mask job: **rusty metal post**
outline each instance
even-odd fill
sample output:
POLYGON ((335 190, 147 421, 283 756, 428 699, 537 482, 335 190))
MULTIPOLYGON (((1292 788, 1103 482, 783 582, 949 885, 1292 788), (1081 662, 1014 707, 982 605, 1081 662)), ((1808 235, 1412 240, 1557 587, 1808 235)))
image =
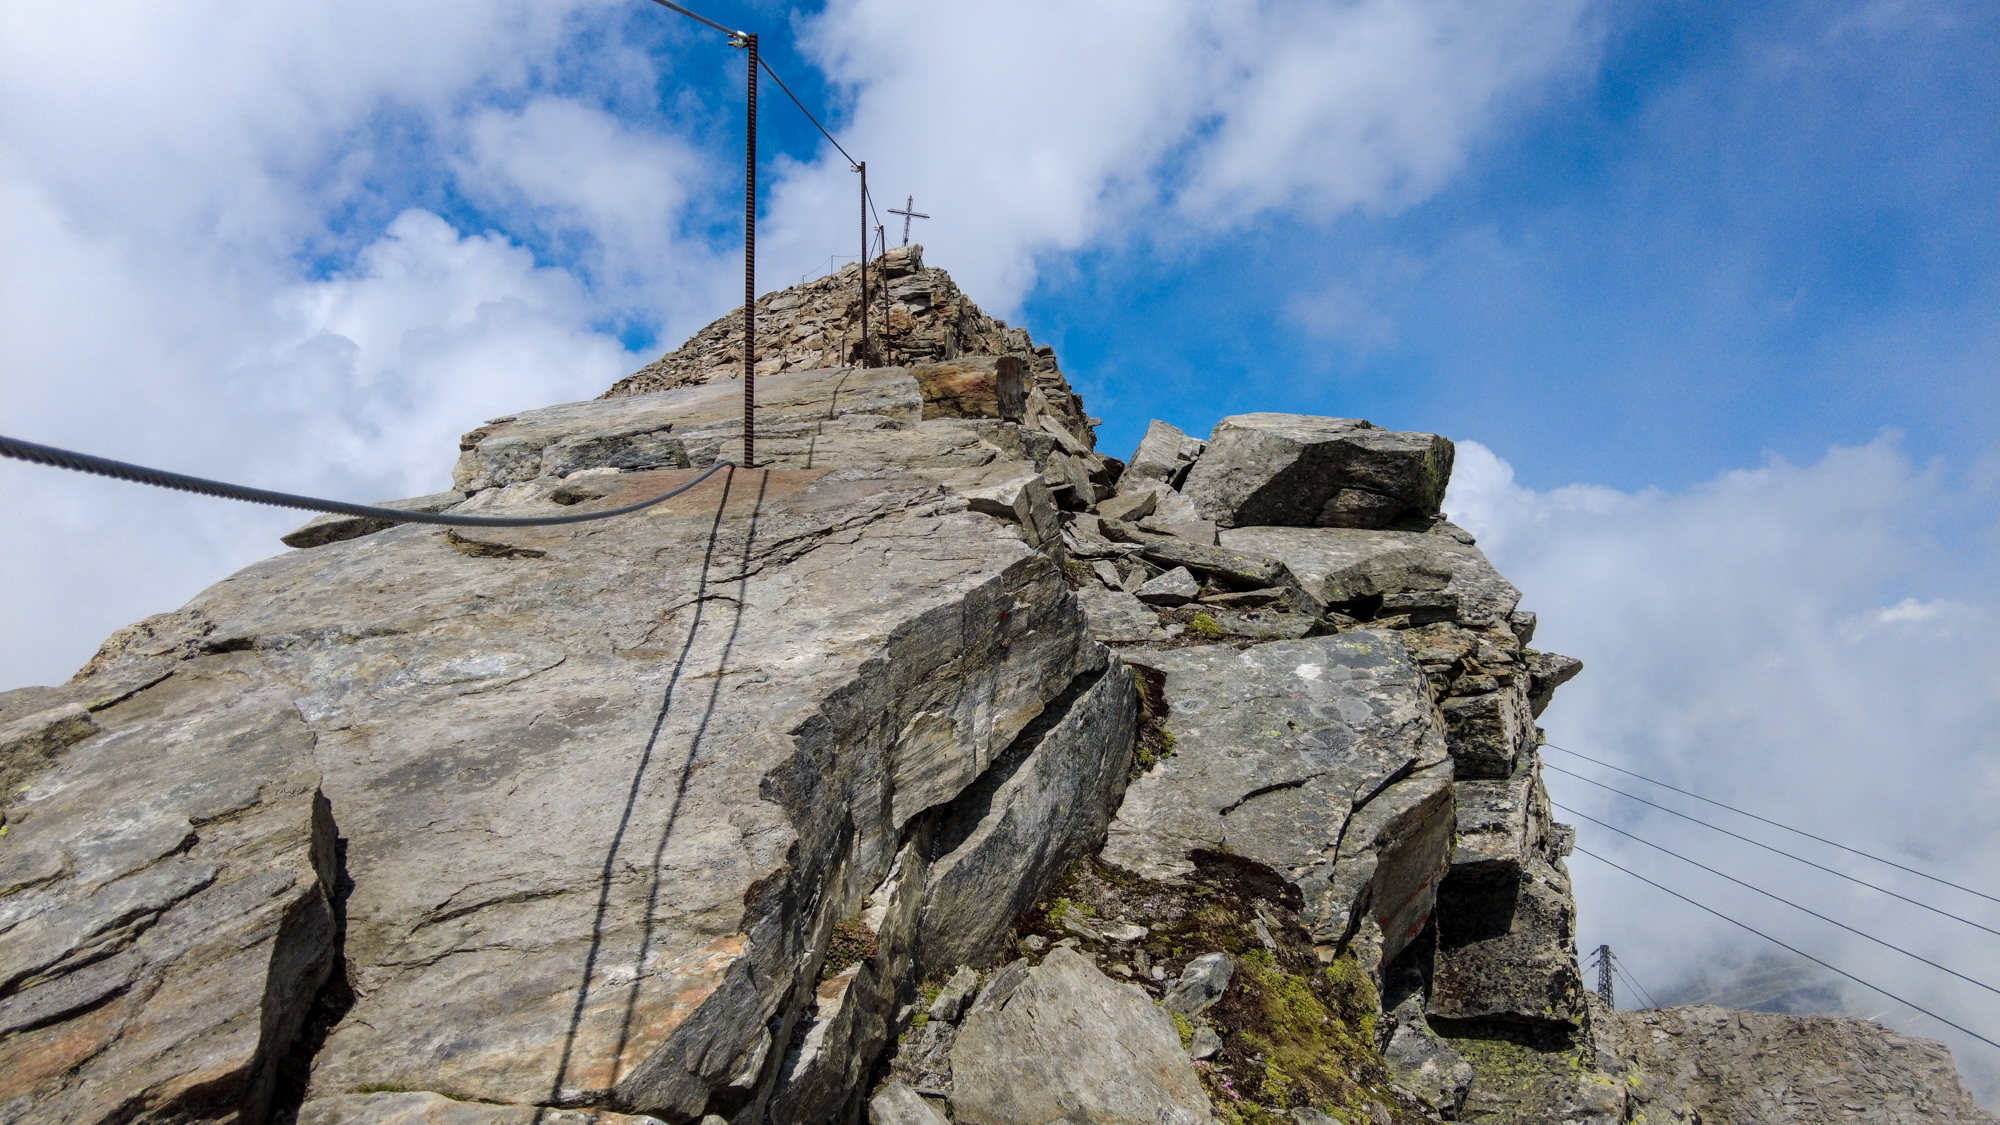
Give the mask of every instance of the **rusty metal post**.
POLYGON ((860 298, 858 307, 861 319, 861 349, 859 366, 866 367, 870 365, 870 346, 868 322, 868 219, 866 165, 864 160, 855 164, 860 176, 860 215, 861 219, 860 270, 860 298))
POLYGON ((755 466, 755 298, 756 134, 759 60, 757 34, 745 33, 742 38, 747 57, 746 182, 745 217, 745 270, 743 410, 744 440, 744 464, 747 469, 755 466))

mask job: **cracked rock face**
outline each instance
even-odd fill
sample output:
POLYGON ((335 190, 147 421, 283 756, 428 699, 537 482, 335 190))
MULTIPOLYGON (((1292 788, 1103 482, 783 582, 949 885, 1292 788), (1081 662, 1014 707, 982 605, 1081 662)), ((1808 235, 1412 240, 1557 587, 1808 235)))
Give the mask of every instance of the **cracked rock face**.
POLYGON ((1303 891, 1308 929, 1323 943, 1345 942, 1365 918, 1373 928, 1366 941, 1378 959, 1389 960, 1423 927, 1450 851, 1452 766, 1423 679, 1398 634, 1360 630, 1336 636, 1260 644, 1241 650, 1225 644, 1129 654, 1128 659, 1161 671, 1176 751, 1130 785, 1104 848, 1106 861, 1155 879, 1175 878, 1193 871, 1196 851, 1229 852, 1268 866, 1303 891))
POLYGON ((1080 954, 1057 947, 1003 998, 970 1012, 950 1053, 954 1085, 950 1103, 957 1120, 973 1125, 1016 1125, 1021 1122, 1069 1121, 1094 1125, 1204 1125, 1214 1119, 1195 1071, 1169 1017, 1138 988, 1110 980, 1080 954))
MULTIPOLYGON (((929 479, 891 471, 819 470, 724 475, 643 514, 591 525, 479 532, 484 550, 408 525, 279 557, 247 569, 100 655, 103 676, 149 659, 172 666, 166 682, 94 717, 105 733, 74 746, 11 811, 10 849, 40 848, 56 877, 8 892, 3 942, 17 968, 13 1010, 41 1025, 4 1042, 13 1103, 95 1121, 91 1100, 240 1093, 230 1111, 266 1096, 288 1028, 258 1024, 265 996, 288 997, 272 1015, 296 1029, 331 959, 332 823, 346 844, 345 957, 353 998, 313 1057, 305 1108, 325 1120, 402 1120, 425 1107, 361 1094, 384 1087, 513 1106, 564 1105, 685 1119, 763 1098, 815 1121, 852 1095, 867 1068, 868 1034, 833 1052, 835 1106, 786 1096, 783 1043, 839 1000, 814 981, 832 929, 882 893, 874 987, 854 994, 878 1024, 904 981, 923 897, 921 873, 905 871, 901 896, 882 891, 900 854, 1056 702, 1020 769, 1036 771, 1035 746, 1068 756, 1083 736, 1105 760, 1093 776, 1122 782, 1131 708, 1054 565, 1012 525, 971 511, 929 479), (218 763, 210 788, 162 793, 155 774, 120 764, 173 755, 218 763), (218 992, 216 942, 246 926, 260 934, 218 992), (67 1069, 84 1046, 125 1069, 103 1089, 67 1069), (95 972, 44 1003, 42 980, 67 965, 95 972), (138 825, 103 841, 79 808, 138 825), (137 1085, 121 1042, 162 1073, 137 1085), (135 916, 160 919, 127 942, 135 916), (1081 677, 1101 689, 1064 696, 1081 677)), ((614 507, 659 492, 688 472, 619 473, 591 504, 614 507)), ((531 480, 496 510, 561 511, 531 480)), ((1010 890, 1016 871, 987 858, 983 891, 1010 890)), ((1001 799, 1001 836, 1035 817, 1001 799)))
POLYGON ((281 1063, 334 959, 335 834, 315 757, 315 733, 293 707, 291 691, 266 676, 254 654, 229 651, 183 662, 136 654, 103 674, 108 683, 137 673, 155 685, 95 713, 92 732, 8 803, 8 834, 0 855, 0 1120, 17 1121, 179 1120, 208 1118, 218 1104, 260 1121, 271 1100, 281 1063))

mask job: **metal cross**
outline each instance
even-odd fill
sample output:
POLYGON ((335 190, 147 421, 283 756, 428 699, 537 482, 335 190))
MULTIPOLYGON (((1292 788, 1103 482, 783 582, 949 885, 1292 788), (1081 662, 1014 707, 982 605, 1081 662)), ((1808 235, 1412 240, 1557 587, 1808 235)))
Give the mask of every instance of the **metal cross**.
POLYGON ((912 218, 930 218, 928 214, 913 211, 913 196, 907 196, 905 209, 890 208, 888 213, 902 215, 905 219, 901 245, 908 246, 911 222, 912 218))

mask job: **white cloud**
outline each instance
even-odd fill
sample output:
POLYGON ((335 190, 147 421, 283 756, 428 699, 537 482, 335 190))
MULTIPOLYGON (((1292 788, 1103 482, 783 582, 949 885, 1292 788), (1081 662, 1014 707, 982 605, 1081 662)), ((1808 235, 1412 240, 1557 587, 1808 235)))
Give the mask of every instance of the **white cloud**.
MULTIPOLYGON (((1481 445, 1463 441, 1448 506, 1541 615, 1537 646, 1581 657, 1587 668, 1542 718, 1551 742, 1990 893, 2000 893, 2000 759, 2000 651, 1991 640, 1995 582, 1990 558, 1964 572, 1930 535, 1953 499, 1937 474, 1914 469, 1889 437, 1859 448, 1837 448, 1809 467, 1774 460, 1679 493, 1574 486, 1539 493, 1516 484, 1510 468, 1481 445)), ((1548 785, 1556 800, 1972 975, 1991 978, 2000 940, 1552 773, 1548 785)), ((1999 1038, 1992 1005, 1960 982, 1584 822, 1579 837, 1585 846, 1899 994, 1999 1038)), ((1747 964, 1767 945, 1584 857, 1573 859, 1585 946, 1608 941, 1650 991, 1664 995, 1719 964, 1747 964)), ((1650 788, 1556 752, 1547 760, 1999 928, 1999 906, 1650 788)), ((1848 987, 1853 1010, 1953 1044, 1961 1067, 1989 1101, 2000 1095, 2000 1057, 1859 987, 1848 987)))
MULTIPOLYGON (((1049 256, 1137 236, 1173 245, 1229 229, 1270 210, 1323 219, 1351 208, 1394 210, 1431 194, 1460 165, 1487 125, 1560 77, 1582 73, 1595 58, 1597 32, 1586 0, 1361 0, 1337 5, 1288 0, 1055 3, 911 6, 886 0, 834 2, 807 27, 807 47, 852 98, 842 143, 868 163, 878 202, 913 194, 937 216, 922 238, 987 305, 1005 312, 1020 300, 1049 256)), ((838 157, 787 174, 773 191, 772 262, 801 269, 849 246, 853 211, 853 179, 838 157)))

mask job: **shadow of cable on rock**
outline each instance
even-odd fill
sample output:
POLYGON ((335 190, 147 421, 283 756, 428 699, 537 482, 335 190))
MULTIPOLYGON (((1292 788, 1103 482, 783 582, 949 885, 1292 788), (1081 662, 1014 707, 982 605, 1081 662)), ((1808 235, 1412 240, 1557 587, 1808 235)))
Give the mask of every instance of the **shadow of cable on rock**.
POLYGON ((636 972, 629 984, 617 1038, 611 1054, 612 1075, 619 1071, 629 1039, 654 935, 655 915, 662 889, 662 862, 719 699, 729 659, 741 629, 750 559, 770 475, 762 472, 735 575, 721 577, 720 584, 736 583, 735 597, 711 592, 725 517, 735 483, 733 472, 724 484, 704 550, 693 615, 646 742, 634 768, 625 803, 602 865, 591 941, 557 1069, 545 1106, 537 1111, 534 1121, 543 1122, 547 1109, 563 1105, 563 1089, 573 1069, 580 1065, 576 1056, 583 1022, 593 994, 592 983, 603 955, 617 867, 666 728, 707 618, 708 602, 727 599, 735 604, 714 669, 692 677, 710 680, 710 691, 680 767, 674 794, 652 852, 652 867, 639 947, 633 962, 636 972))

